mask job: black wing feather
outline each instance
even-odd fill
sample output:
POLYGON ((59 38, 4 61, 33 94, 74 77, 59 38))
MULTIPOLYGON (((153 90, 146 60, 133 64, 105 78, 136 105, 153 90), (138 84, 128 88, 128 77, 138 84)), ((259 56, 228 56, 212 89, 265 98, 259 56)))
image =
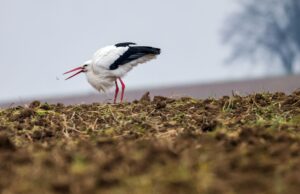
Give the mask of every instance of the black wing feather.
POLYGON ((140 58, 144 56, 152 54, 152 55, 156 55, 160 54, 160 49, 158 48, 142 46, 135 46, 131 47, 129 46, 128 50, 122 55, 111 65, 110 66, 110 70, 114 70, 118 68, 120 66, 140 58))
POLYGON ((122 43, 118 43, 114 45, 117 47, 124 47, 132 45, 136 45, 136 43, 130 42, 124 42, 122 43))

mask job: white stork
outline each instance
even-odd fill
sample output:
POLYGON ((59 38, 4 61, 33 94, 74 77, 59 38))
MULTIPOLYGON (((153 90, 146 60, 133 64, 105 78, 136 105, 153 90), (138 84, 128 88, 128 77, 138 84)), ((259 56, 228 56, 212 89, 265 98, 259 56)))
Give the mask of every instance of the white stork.
POLYGON ((86 62, 81 66, 66 72, 64 74, 70 73, 75 71, 79 71, 78 72, 65 79, 67 80, 81 73, 85 73, 88 81, 96 90, 104 92, 115 84, 115 89, 114 102, 115 104, 118 95, 119 89, 117 81, 118 79, 122 85, 121 100, 122 103, 125 89, 125 85, 121 78, 135 66, 138 64, 144 63, 157 57, 155 56, 160 54, 160 50, 161 49, 147 46, 139 46, 134 43, 130 42, 125 42, 123 43, 119 43, 111 46, 107 46, 96 51, 92 58, 86 62))

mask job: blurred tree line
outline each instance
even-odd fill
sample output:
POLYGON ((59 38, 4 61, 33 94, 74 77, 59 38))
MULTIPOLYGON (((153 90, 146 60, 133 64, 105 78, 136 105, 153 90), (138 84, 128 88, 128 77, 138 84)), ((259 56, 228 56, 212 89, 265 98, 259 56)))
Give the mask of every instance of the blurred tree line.
POLYGON ((238 0, 241 5, 242 9, 229 17, 224 30, 223 39, 226 44, 232 45, 232 52, 229 59, 231 61, 243 58, 252 60, 263 59, 267 62, 273 62, 276 60, 282 64, 287 74, 291 74, 294 73, 294 67, 298 56, 299 58, 300 44, 300 0, 238 0))

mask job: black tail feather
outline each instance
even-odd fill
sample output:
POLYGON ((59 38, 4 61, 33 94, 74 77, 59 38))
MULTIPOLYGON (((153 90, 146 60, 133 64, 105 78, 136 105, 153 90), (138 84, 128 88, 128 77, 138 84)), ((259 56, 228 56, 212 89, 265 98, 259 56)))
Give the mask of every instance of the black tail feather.
POLYGON ((159 55, 161 51, 161 49, 159 48, 144 46, 134 46, 130 48, 134 50, 134 52, 146 54, 152 54, 159 55))

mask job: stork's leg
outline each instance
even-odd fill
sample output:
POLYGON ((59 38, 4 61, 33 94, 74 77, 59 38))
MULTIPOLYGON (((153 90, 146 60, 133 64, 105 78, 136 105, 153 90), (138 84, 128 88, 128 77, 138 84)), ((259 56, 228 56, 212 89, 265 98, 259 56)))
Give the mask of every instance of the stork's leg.
POLYGON ((116 79, 115 81, 115 85, 116 85, 114 99, 114 103, 116 103, 116 100, 118 95, 119 89, 118 84, 116 79))
POLYGON ((123 100, 125 89, 125 85, 121 78, 119 78, 119 80, 122 86, 121 98, 121 102, 122 104, 123 100))

